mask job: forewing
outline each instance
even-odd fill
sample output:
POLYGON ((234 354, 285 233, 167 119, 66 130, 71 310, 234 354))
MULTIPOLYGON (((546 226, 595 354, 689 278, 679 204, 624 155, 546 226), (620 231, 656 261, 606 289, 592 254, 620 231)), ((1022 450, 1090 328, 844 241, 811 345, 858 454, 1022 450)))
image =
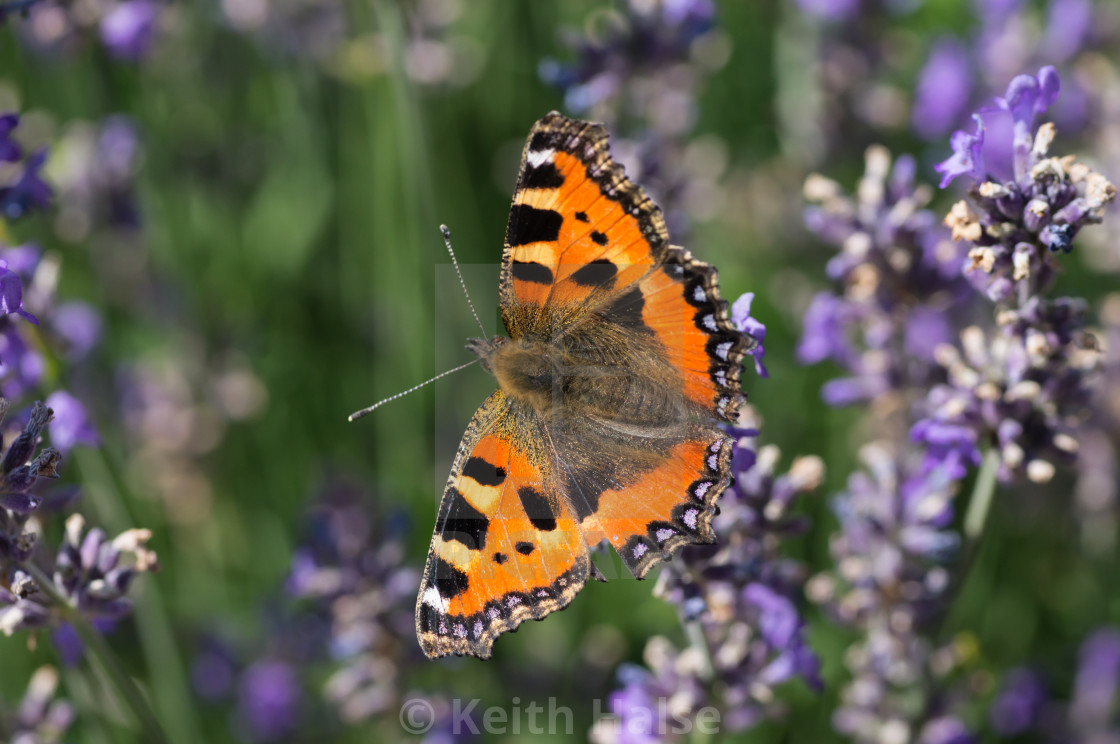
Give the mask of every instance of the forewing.
POLYGON ((622 167, 610 158, 607 132, 601 125, 568 119, 554 111, 535 123, 525 146, 507 229, 501 280, 501 310, 506 329, 513 339, 528 333, 550 335, 556 325, 564 325, 588 305, 626 290, 663 259, 668 247, 668 236, 660 210, 626 175, 622 167))

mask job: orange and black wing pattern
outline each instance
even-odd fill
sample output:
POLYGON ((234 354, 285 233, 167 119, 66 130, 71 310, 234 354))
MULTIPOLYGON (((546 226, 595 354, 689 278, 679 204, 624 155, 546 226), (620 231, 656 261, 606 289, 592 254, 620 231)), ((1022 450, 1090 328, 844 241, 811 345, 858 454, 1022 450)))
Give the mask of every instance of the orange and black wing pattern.
POLYGON ((731 324, 726 302, 719 297, 717 271, 682 248, 671 246, 661 211, 610 156, 608 131, 599 124, 573 120, 553 111, 535 123, 526 142, 507 226, 500 286, 502 319, 511 338, 556 336, 591 318, 614 322, 652 338, 665 350, 668 361, 680 372, 682 391, 692 402, 723 420, 735 422, 742 397, 738 387, 741 364, 749 340, 731 324))
POLYGON ((452 654, 489 658, 494 638, 530 619, 537 619, 566 606, 585 583, 591 567, 588 549, 571 509, 548 483, 532 448, 519 446, 518 440, 524 433, 508 415, 509 407, 501 390, 496 392, 484 403, 470 423, 459 448, 442 500, 416 607, 417 634, 423 652, 431 658, 452 654))
POLYGON ((727 303, 720 298, 716 270, 670 242, 660 210, 611 157, 605 128, 551 113, 535 123, 525 147, 507 228, 500 287, 501 316, 512 342, 482 344, 485 365, 499 379, 499 390, 479 409, 462 440, 441 504, 416 611, 417 634, 428 657, 465 653, 487 659, 496 636, 568 605, 595 570, 589 548, 609 541, 632 574, 640 579, 681 545, 714 541, 710 526, 719 496, 730 484, 731 438, 715 424, 735 420, 743 399, 738 378, 748 339, 731 325, 727 303), (506 353, 525 356, 530 362, 509 362, 506 353), (528 364, 518 375, 502 364, 528 364))

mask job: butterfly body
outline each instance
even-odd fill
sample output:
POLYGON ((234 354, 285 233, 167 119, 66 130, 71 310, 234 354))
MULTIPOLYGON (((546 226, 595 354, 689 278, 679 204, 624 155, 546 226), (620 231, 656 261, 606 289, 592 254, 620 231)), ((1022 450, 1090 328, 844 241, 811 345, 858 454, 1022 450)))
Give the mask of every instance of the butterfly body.
POLYGON ((426 655, 467 654, 487 658, 496 636, 567 605, 595 570, 589 548, 607 539, 638 579, 682 544, 710 542, 715 501, 730 481, 730 440, 715 423, 734 419, 741 400, 738 369, 748 341, 730 325, 713 268, 669 244, 660 212, 610 157, 603 128, 552 113, 536 123, 526 145, 507 232, 501 281, 501 310, 509 338, 474 339, 468 345, 499 385, 474 416, 459 447, 442 501, 417 606, 417 633, 426 655))

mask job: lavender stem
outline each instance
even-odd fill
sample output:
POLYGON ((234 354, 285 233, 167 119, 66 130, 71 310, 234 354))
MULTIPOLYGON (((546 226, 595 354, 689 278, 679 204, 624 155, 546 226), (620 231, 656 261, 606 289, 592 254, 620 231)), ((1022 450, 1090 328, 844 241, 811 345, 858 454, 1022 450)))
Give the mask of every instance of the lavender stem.
POLYGON ((90 654, 96 659, 112 682, 118 694, 137 718, 144 733, 144 740, 159 744, 168 741, 158 720, 140 691, 124 670, 102 636, 93 629, 82 615, 57 591, 51 577, 35 564, 29 561, 22 566, 34 578, 39 589, 45 593, 65 619, 78 633, 90 654))
POLYGON ((964 537, 971 543, 977 543, 983 532, 994 495, 1000 458, 998 450, 992 447, 985 455, 970 498, 963 528, 964 537))

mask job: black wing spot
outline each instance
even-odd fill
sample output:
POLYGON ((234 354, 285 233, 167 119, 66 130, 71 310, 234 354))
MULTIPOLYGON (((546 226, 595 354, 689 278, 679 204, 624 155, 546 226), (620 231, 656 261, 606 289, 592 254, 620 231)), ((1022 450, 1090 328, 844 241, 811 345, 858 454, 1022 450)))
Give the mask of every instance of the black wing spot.
POLYGON ((590 233, 590 237, 593 242, 600 246, 605 246, 608 241, 607 235, 605 233, 595 230, 590 233))
POLYGON ((557 241, 563 218, 560 213, 550 209, 540 209, 522 204, 516 204, 511 207, 510 218, 507 231, 507 243, 512 247, 539 242, 557 241))
POLYGON ((557 525, 556 516, 549 501, 541 492, 530 486, 521 486, 517 491, 519 497, 532 525, 537 529, 543 531, 551 531, 556 529, 557 525))
POLYGON ((620 296, 617 300, 608 307, 605 312, 606 319, 628 328, 639 329, 648 329, 642 317, 645 300, 639 287, 634 287, 620 296))
POLYGON ((498 552, 493 553, 493 560, 496 564, 501 565, 505 563, 509 559, 504 553, 498 552))
POLYGON ((590 222, 589 218, 586 212, 582 211, 577 211, 574 216, 579 221, 586 223, 590 222))
POLYGON ((552 148, 551 144, 553 140, 553 134, 550 132, 542 131, 534 134, 531 138, 528 151, 535 152, 545 151, 552 148))
POLYGON ((529 189, 555 189, 563 185, 565 180, 563 176, 553 163, 545 162, 538 166, 527 168, 522 186, 529 189))
POLYGON ((507 476, 504 468, 494 465, 483 458, 477 457, 470 457, 462 469, 462 474, 473 479, 482 486, 494 487, 502 484, 507 476))
POLYGON ((484 547, 489 524, 489 519, 468 502, 458 489, 453 489, 446 519, 440 532, 442 537, 446 540, 457 540, 471 550, 479 550, 484 547))
POLYGON ((536 262, 524 262, 516 260, 512 262, 511 269, 512 275, 516 280, 541 284, 548 285, 553 282, 553 273, 548 267, 536 262))
POLYGON ((441 598, 445 601, 466 592, 469 588, 469 579, 467 574, 438 556, 434 556, 433 570, 433 582, 441 598))
POLYGON ((533 543, 521 541, 516 543, 515 548, 519 554, 527 556, 533 552, 535 547, 533 543))
POLYGON ((608 259, 596 259, 578 270, 571 275, 571 279, 582 286, 602 287, 609 288, 613 286, 618 270, 614 263, 608 259))

